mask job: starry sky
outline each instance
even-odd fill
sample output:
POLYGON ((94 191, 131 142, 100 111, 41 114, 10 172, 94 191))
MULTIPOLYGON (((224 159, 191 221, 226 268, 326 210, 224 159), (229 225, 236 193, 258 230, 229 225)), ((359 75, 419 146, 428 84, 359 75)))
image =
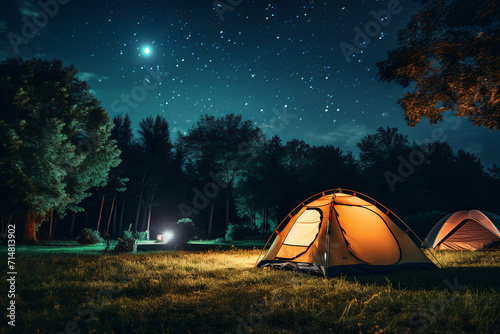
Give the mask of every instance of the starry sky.
POLYGON ((465 149, 477 155, 486 166, 500 162, 500 132, 472 126, 467 119, 448 117, 446 121, 433 126, 425 119, 413 129, 407 125, 397 99, 406 91, 403 87, 378 81, 376 63, 384 59, 387 51, 397 46, 397 31, 405 26, 418 7, 413 2, 391 0, 313 1, 285 0, 280 1, 224 0, 218 5, 210 0, 99 1, 55 0, 3 0, 0 6, 0 60, 9 57, 59 59, 80 69, 80 78, 87 81, 96 96, 113 117, 128 111, 135 127, 142 118, 161 113, 169 121, 174 141, 178 131, 183 133, 195 123, 202 114, 222 115, 230 113, 242 114, 245 119, 250 119, 270 137, 275 134, 287 141, 295 137, 314 145, 332 144, 357 154, 356 144, 364 136, 383 126, 397 127, 412 140, 423 141, 431 139, 433 131, 441 131, 455 149, 465 149), (359 30, 365 34, 363 53, 347 58, 340 43, 352 44, 359 30), (394 9, 391 17, 376 25, 375 16, 392 5, 394 9))

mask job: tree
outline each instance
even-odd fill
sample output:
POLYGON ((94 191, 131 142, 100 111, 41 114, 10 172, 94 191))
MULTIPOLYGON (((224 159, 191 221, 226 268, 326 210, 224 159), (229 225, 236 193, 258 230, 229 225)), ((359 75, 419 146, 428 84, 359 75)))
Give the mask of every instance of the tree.
POLYGON ((405 93, 399 101, 405 113, 405 118, 410 126, 414 126, 425 116, 434 124, 442 120, 444 111, 454 111, 458 117, 471 117, 472 124, 499 130, 500 124, 500 61, 500 2, 493 0, 472 1, 466 0, 440 0, 434 1, 420 0, 422 6, 418 13, 412 17, 406 28, 399 31, 398 39, 400 47, 388 52, 387 59, 378 63, 380 81, 395 82, 405 88, 413 84, 413 91, 405 93))
POLYGON ((159 203, 157 199, 163 196, 171 185, 174 177, 172 168, 173 157, 172 150, 173 146, 170 139, 170 134, 168 122, 163 116, 157 115, 155 119, 150 116, 142 120, 139 124, 139 139, 138 144, 145 158, 143 164, 143 172, 139 200, 138 209, 136 217, 135 229, 137 230, 138 219, 140 211, 144 190, 147 190, 146 203, 143 222, 144 224, 147 215, 147 229, 149 232, 149 223, 152 207, 155 203, 159 203))
MULTIPOLYGON (((131 163, 134 158, 133 141, 133 135, 131 125, 131 121, 127 112, 124 116, 118 115, 113 118, 114 127, 111 132, 111 137, 116 141, 121 153, 120 157, 122 162, 118 167, 113 170, 113 175, 116 175, 115 180, 129 182, 130 180, 129 176, 131 172, 131 163)), ((124 188, 118 188, 117 191, 123 191, 123 198, 120 210, 119 227, 114 226, 112 236, 116 232, 121 233, 123 229, 123 218, 125 210, 126 196, 124 188)), ((116 219, 116 213, 115 215, 115 221, 116 219)), ((117 211, 115 207, 115 212, 117 211)))
POLYGON ((282 195, 286 193, 282 190, 288 187, 287 183, 283 181, 283 174, 284 170, 283 166, 284 148, 279 137, 275 136, 266 141, 262 149, 258 151, 256 156, 242 173, 242 178, 236 190, 236 207, 238 214, 241 218, 247 217, 249 221, 251 229, 256 230, 261 229, 265 234, 272 225, 276 226, 278 211, 278 205, 283 197, 282 195))
POLYGON ((50 212, 56 211, 62 216, 68 208, 74 211, 83 210, 77 206, 82 200, 90 195, 89 189, 106 185, 109 170, 120 163, 119 154, 115 141, 110 139, 110 131, 113 126, 108 114, 90 92, 87 84, 76 77, 78 72, 73 66, 64 68, 60 60, 49 61, 38 59, 24 61, 20 59, 8 59, 0 64, 0 100, 2 107, 0 114, 0 135, 2 144, 0 162, 1 168, 0 191, 3 195, 1 209, 2 213, 11 213, 20 214, 26 217, 23 235, 25 241, 32 242, 36 241, 36 228, 50 212))
POLYGON ((372 168, 387 169, 392 164, 396 163, 398 155, 402 154, 409 149, 409 142, 408 137, 399 133, 397 128, 393 128, 387 127, 385 130, 383 127, 379 127, 376 133, 366 135, 357 146, 360 151, 360 161, 365 170, 372 168))
MULTIPOLYGON (((357 146, 360 150, 360 161, 363 178, 363 185, 359 190, 368 194, 374 198, 383 198, 385 203, 397 212, 407 212, 418 206, 423 201, 427 198, 426 183, 423 167, 418 166, 414 166, 409 162, 417 151, 415 147, 410 146, 408 137, 399 133, 397 128, 385 128, 379 127, 376 133, 366 135, 357 146), (414 204, 411 207, 406 204, 410 202, 414 204)), ((420 156, 418 157, 423 159, 426 157, 420 156)))
POLYGON ((219 174, 221 179, 226 185, 225 189, 226 193, 226 228, 229 223, 229 207, 232 196, 232 190, 242 172, 255 157, 255 147, 262 144, 263 136, 261 130, 255 127, 252 121, 243 121, 241 115, 229 114, 219 118, 209 115, 205 115, 189 130, 187 135, 179 134, 178 144, 189 164, 199 171, 200 181, 205 182, 210 182, 210 173, 219 174))

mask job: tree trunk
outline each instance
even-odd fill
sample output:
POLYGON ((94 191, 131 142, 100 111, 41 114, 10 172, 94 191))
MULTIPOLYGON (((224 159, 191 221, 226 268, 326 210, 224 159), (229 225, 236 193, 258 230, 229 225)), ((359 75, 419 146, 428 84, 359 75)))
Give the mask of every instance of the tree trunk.
POLYGON ((209 220, 208 233, 208 239, 210 239, 212 235, 213 217, 215 202, 212 202, 211 204, 211 208, 209 220))
POLYGON ((75 221, 76 214, 77 213, 73 212, 71 225, 70 232, 70 238, 72 238, 74 233, 74 229, 75 221))
POLYGON ((229 210, 230 196, 229 191, 230 191, 228 188, 228 193, 226 199, 226 218, 225 222, 226 230, 229 224, 229 210))
POLYGON ((126 200, 126 196, 124 192, 122 207, 121 210, 119 225, 118 237, 119 236, 121 236, 123 230, 122 229, 123 218, 125 206, 126 200))
POLYGON ((154 193, 153 191, 151 195, 151 199, 150 201, 148 213, 147 226, 146 231, 148 232, 148 236, 149 236, 150 224, 151 215, 152 205, 154 197, 154 193))
POLYGON ((116 192, 113 198, 112 202, 108 219, 108 221, 106 229, 106 238, 108 238, 109 232, 109 228, 111 220, 111 219, 113 212, 115 202, 117 194, 116 192))
POLYGON ((116 234, 116 228, 117 212, 117 206, 119 205, 115 205, 114 208, 113 221, 112 230, 112 234, 111 234, 113 239, 115 238, 116 234))
POLYGON ((149 240, 150 230, 150 225, 151 215, 152 207, 150 204, 148 212, 147 225, 146 232, 147 230, 147 240, 149 240))
POLYGON ((59 221, 59 220, 57 217, 55 220, 54 218, 53 225, 53 226, 51 238, 52 239, 54 234, 55 234, 56 227, 59 221))
POLYGON ((37 238, 36 237, 36 230, 37 224, 38 224, 46 218, 43 216, 39 216, 35 213, 31 212, 26 215, 26 219, 24 228, 23 233, 23 238, 24 242, 30 243, 34 243, 38 242, 37 238))
MULTIPOLYGON (((2 231, 1 233, 5 235, 7 234, 7 229, 8 225, 10 225, 11 220, 12 222, 13 215, 12 213, 9 217, 9 219, 6 225, 4 227, 4 216, 2 216, 2 231)), ((16 221, 17 219, 17 214, 16 216, 16 221)))
POLYGON ((251 226, 253 232, 257 231, 256 224, 256 206, 255 199, 253 202, 251 216, 251 226))
POLYGON ((53 228, 53 210, 51 210, 50 213, 49 231, 49 234, 48 239, 51 240, 52 240, 53 228))
POLYGON ((98 220, 97 226, 96 230, 99 231, 100 224, 102 215, 103 207, 104 203, 105 195, 103 195, 100 209, 98 220))
POLYGON ((147 206, 144 212, 141 226, 141 231, 145 230, 146 219, 148 211, 148 207, 147 206))
POLYGON ((135 223, 134 230, 137 231, 138 224, 140 212, 141 207, 141 203, 143 194, 144 184, 145 179, 146 171, 144 171, 141 184, 141 189, 138 203, 138 207, 136 217, 135 223))

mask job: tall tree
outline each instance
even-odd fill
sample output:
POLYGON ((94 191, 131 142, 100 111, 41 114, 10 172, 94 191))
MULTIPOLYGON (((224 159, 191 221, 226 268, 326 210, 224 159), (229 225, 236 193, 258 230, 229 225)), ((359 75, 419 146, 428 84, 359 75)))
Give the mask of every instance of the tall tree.
POLYGON ((56 60, 49 61, 37 59, 24 61, 20 59, 8 59, 0 64, 0 100, 2 104, 0 115, 1 156, 0 161, 2 168, 0 183, 1 192, 6 194, 1 207, 2 212, 18 213, 26 217, 25 226, 23 234, 25 241, 36 241, 36 228, 53 209, 61 215, 68 209, 79 210, 78 204, 85 198, 89 196, 91 188, 106 185, 109 170, 120 163, 119 152, 114 141, 110 139, 110 131, 113 126, 108 114, 90 92, 87 84, 79 80, 77 76, 78 71, 73 67, 62 67, 62 61, 56 60))
MULTIPOLYGON (((375 198, 383 198, 386 204, 398 212, 407 212, 414 209, 420 202, 425 200, 424 193, 427 193, 425 185, 426 183, 424 171, 421 167, 414 167, 410 162, 414 148, 410 144, 407 136, 400 134, 397 128, 385 128, 379 127, 376 133, 366 135, 357 145, 360 150, 360 159, 363 181, 360 191, 364 192, 375 198), (406 204, 410 202, 414 203, 411 207, 406 204)), ((418 158, 426 158, 419 154, 418 158)))
POLYGON ((278 215, 278 209, 284 195, 289 189, 283 190, 284 187, 288 188, 286 182, 283 182, 284 170, 283 166, 284 148, 279 137, 275 136, 265 142, 264 146, 258 151, 255 158, 242 173, 242 179, 238 184, 236 191, 236 206, 238 214, 241 218, 247 217, 250 227, 254 230, 260 229, 264 234, 272 225, 276 226, 278 215))
MULTIPOLYGON (((126 116, 118 115, 113 118, 114 127, 111 132, 111 137, 116 140, 121 153, 120 157, 122 162, 118 167, 113 170, 113 175, 116 175, 117 181, 126 182, 130 182, 130 174, 132 173, 131 166, 135 157, 134 150, 133 135, 131 126, 131 122, 128 112, 124 115, 126 116)), ((113 187, 123 191, 122 201, 120 209, 120 215, 118 227, 114 225, 112 232, 120 234, 123 230, 123 218, 125 210, 125 204, 127 200, 125 188, 113 187)), ((116 220, 118 201, 115 205, 115 220, 116 220)))
POLYGON ((179 134, 179 145, 182 149, 187 160, 191 164, 198 170, 204 170, 201 181, 208 182, 210 172, 220 175, 222 179, 226 184, 226 215, 225 224, 228 225, 229 221, 229 208, 232 195, 232 191, 242 172, 255 157, 255 147, 261 145, 263 140, 263 136, 261 130, 253 125, 252 121, 243 121, 241 115, 229 114, 219 118, 209 115, 202 116, 195 126, 189 129, 187 135, 179 134))
POLYGON ((165 198, 166 193, 170 187, 174 176, 172 172, 173 160, 173 146, 170 139, 170 134, 168 122, 162 115, 157 115, 154 119, 150 116, 142 120, 139 124, 139 138, 138 143, 144 156, 142 181, 139 199, 138 209, 136 219, 136 230, 138 227, 138 219, 141 208, 141 203, 145 203, 144 210, 144 216, 149 220, 151 210, 153 206, 160 203, 159 199, 165 198))
POLYGON ((445 111, 454 111, 456 116, 470 117, 474 125, 484 126, 490 129, 500 129, 500 2, 493 0, 470 1, 466 0, 412 0, 421 2, 421 9, 398 34, 399 48, 388 52, 387 59, 378 63, 379 74, 381 81, 394 82, 405 87, 413 85, 413 91, 407 92, 399 101, 405 113, 408 124, 413 127, 425 116, 434 124, 441 120, 445 111))

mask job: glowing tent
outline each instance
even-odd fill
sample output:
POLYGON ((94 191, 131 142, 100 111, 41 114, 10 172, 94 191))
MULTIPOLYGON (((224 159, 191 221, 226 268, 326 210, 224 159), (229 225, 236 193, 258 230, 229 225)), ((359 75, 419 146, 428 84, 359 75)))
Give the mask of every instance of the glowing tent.
POLYGON ((395 224, 389 215, 399 220, 390 210, 367 196, 350 190, 337 189, 323 192, 309 198, 294 209, 281 223, 276 230, 276 238, 263 258, 257 260, 257 267, 291 268, 332 277, 341 273, 357 273, 384 272, 412 268, 436 268, 433 262, 426 257, 403 230, 395 224))
POLYGON ((488 212, 475 210, 465 210, 452 213, 442 218, 432 229, 424 241, 424 244, 429 247, 440 250, 477 250, 500 249, 500 217, 494 214, 488 212))

